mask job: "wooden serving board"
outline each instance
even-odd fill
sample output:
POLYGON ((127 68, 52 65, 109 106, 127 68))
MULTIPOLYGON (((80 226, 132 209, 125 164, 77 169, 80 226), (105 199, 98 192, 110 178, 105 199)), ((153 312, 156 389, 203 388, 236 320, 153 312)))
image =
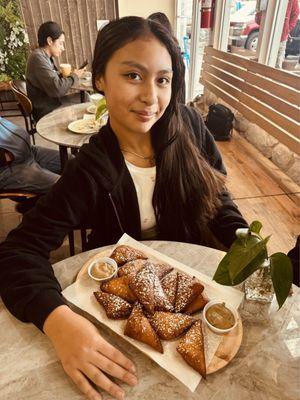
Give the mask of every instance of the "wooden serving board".
MULTIPOLYGON (((241 319, 239 317, 238 323, 235 329, 228 333, 223 335, 223 338, 207 369, 207 374, 213 373, 223 368, 234 358, 238 351, 240 347, 242 341, 243 333, 243 328, 241 319)), ((109 257, 112 252, 112 249, 106 249, 90 258, 82 267, 78 273, 76 279, 77 280, 87 273, 88 267, 90 263, 102 257, 109 257)))

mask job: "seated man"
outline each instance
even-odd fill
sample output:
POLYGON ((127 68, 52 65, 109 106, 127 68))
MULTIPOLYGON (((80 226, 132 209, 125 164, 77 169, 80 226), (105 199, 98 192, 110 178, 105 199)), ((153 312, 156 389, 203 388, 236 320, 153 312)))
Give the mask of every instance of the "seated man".
POLYGON ((21 191, 27 191, 39 194, 43 194, 49 191, 52 186, 60 177, 60 159, 59 152, 55 150, 31 145, 28 133, 22 128, 1 117, 0 118, 0 190, 17 189, 21 191))
POLYGON ((75 69, 70 75, 65 77, 61 76, 55 63, 54 58, 60 56, 64 50, 64 44, 65 38, 64 33, 59 25, 52 21, 47 21, 40 26, 38 32, 38 41, 39 47, 32 52, 28 58, 26 70, 26 83, 28 96, 32 102, 33 110, 33 116, 36 122, 45 115, 64 104, 68 104, 68 100, 66 94, 73 84, 77 82, 80 77, 84 74, 85 69, 75 69))

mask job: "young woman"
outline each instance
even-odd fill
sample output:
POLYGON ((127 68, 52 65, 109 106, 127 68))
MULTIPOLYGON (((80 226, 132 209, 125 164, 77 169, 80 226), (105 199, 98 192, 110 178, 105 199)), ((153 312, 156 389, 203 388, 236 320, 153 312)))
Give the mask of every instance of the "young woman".
POLYGON ((90 399, 100 399, 100 395, 91 385, 87 378, 119 400, 124 398, 124 391, 109 379, 104 372, 131 385, 137 384, 133 363, 104 340, 96 328, 89 321, 73 312, 65 303, 60 292, 60 287, 54 276, 48 259, 49 251, 59 246, 69 230, 81 224, 89 225, 92 229, 89 241, 90 248, 116 243, 124 231, 139 241, 145 238, 170 240, 206 244, 218 241, 226 247, 231 245, 237 228, 248 226, 224 187, 224 169, 221 158, 212 137, 206 129, 200 116, 196 111, 180 104, 178 100, 181 88, 184 83, 182 58, 175 40, 162 25, 137 17, 127 17, 107 24, 98 35, 93 62, 93 82, 95 89, 105 94, 109 111, 109 123, 83 147, 76 158, 70 161, 61 178, 54 186, 52 191, 38 202, 35 208, 26 214, 21 225, 11 233, 0 247, 0 291, 3 301, 12 314, 23 321, 32 322, 50 338, 66 371, 82 391, 90 399))
POLYGON ((39 27, 38 34, 38 41, 39 47, 32 52, 28 58, 26 72, 26 79, 27 93, 33 105, 33 116, 37 122, 43 116, 62 105, 62 99, 73 84, 83 74, 84 70, 74 70, 69 77, 62 77, 59 73, 54 61, 53 57, 59 57, 64 50, 65 35, 60 26, 56 22, 49 21, 44 23, 39 27))

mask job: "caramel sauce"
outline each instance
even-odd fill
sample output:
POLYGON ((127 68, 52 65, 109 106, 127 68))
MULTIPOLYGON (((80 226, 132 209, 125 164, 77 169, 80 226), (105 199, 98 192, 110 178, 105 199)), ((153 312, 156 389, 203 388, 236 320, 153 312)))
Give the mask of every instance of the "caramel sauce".
POLYGON ((219 329, 228 329, 234 326, 235 322, 235 318, 233 314, 225 305, 225 303, 221 303, 223 304, 216 304, 211 306, 206 312, 206 318, 209 323, 215 327, 219 329))
POLYGON ((95 263, 92 269, 92 275, 96 278, 100 279, 104 278, 108 278, 110 276, 114 273, 114 267, 111 265, 105 262, 97 262, 99 263, 95 263))

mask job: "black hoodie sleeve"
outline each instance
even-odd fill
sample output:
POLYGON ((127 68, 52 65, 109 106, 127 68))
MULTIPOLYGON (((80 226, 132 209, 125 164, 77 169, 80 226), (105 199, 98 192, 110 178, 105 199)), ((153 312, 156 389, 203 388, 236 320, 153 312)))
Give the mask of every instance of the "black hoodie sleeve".
MULTIPOLYGON (((221 200, 222 204, 215 217, 210 223, 209 227, 216 238, 228 249, 236 238, 235 231, 239 228, 248 228, 248 224, 241 214, 236 204, 232 200, 229 191, 224 191, 221 196, 221 200)), ((185 111, 189 116, 189 118, 195 138, 197 144, 201 152, 209 162, 212 167, 222 173, 226 175, 226 170, 222 160, 222 158, 212 135, 206 127, 200 114, 193 108, 186 107, 185 111)))
POLYGON ((33 322, 38 328, 42 329, 45 319, 56 307, 65 303, 61 295, 61 288, 54 275, 52 267, 48 260, 50 251, 59 247, 67 233, 75 227, 86 221, 88 210, 93 209, 96 190, 95 184, 77 165, 76 160, 71 160, 62 176, 49 193, 41 198, 33 209, 24 215, 22 223, 8 235, 7 239, 0 246, 0 292, 3 302, 11 313, 20 320, 26 322, 33 322))

